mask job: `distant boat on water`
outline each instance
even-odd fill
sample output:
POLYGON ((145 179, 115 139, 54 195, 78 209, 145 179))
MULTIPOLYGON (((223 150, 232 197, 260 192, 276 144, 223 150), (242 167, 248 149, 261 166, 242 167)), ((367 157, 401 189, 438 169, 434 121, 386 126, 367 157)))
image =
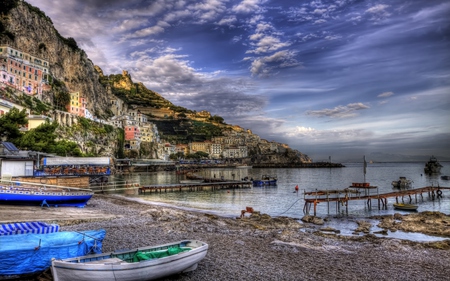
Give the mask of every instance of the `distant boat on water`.
POLYGON ((414 211, 418 209, 418 205, 409 204, 399 203, 394 203, 393 205, 395 209, 406 210, 410 211, 414 211))
POLYGON ((438 161, 436 157, 432 156, 431 156, 429 161, 425 164, 424 170, 425 174, 429 174, 440 173, 442 166, 438 161))
POLYGON ((236 168, 243 169, 251 169, 252 167, 253 166, 245 165, 237 165, 236 168))
POLYGON ((392 180, 391 186, 392 184, 393 188, 410 188, 412 185, 412 180, 410 180, 405 177, 399 177, 399 180, 393 181, 392 180))
POLYGON ((258 180, 253 180, 252 178, 252 182, 254 186, 260 186, 273 185, 273 186, 277 185, 277 178, 276 176, 264 175, 258 180))

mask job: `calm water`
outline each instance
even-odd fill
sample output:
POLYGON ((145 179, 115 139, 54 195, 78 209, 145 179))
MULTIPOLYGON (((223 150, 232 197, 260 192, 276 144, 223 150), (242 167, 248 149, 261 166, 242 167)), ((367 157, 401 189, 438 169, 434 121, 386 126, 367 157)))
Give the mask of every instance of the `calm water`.
MULTIPOLYGON (((201 176, 231 179, 241 179, 247 176, 255 179, 260 178, 262 174, 278 175, 278 185, 274 187, 256 187, 244 189, 213 191, 156 193, 143 195, 131 194, 125 195, 151 201, 171 204, 187 208, 198 209, 227 216, 239 216, 241 210, 250 205, 256 210, 274 216, 287 216, 300 219, 304 215, 303 211, 304 203, 302 194, 304 190, 309 191, 329 189, 345 189, 353 182, 364 182, 362 163, 344 163, 345 168, 323 169, 207 169, 197 173, 201 176), (300 189, 298 194, 294 192, 296 184, 300 189)), ((385 193, 394 191, 390 183, 402 176, 413 180, 413 189, 430 185, 450 186, 450 181, 441 180, 439 175, 450 175, 450 163, 444 162, 441 174, 431 176, 423 174, 424 163, 419 162, 415 163, 380 163, 368 164, 365 180, 374 186, 378 186, 378 193, 385 193)), ((335 203, 319 203, 317 209, 317 215, 322 217, 339 215, 353 217, 366 217, 372 215, 378 215, 391 214, 402 211, 394 210, 391 204, 395 202, 395 198, 389 198, 387 210, 378 210, 377 201, 372 200, 372 208, 368 209, 364 201, 349 201, 348 215, 343 207, 338 214, 335 203)), ((185 179, 183 175, 177 175, 173 172, 144 173, 123 176, 126 180, 137 181, 144 185, 155 184, 173 184, 185 179)), ((450 190, 443 192, 443 199, 433 201, 424 194, 423 200, 418 196, 419 211, 439 211, 450 215, 450 190)), ((413 195, 413 204, 416 199, 413 195)))

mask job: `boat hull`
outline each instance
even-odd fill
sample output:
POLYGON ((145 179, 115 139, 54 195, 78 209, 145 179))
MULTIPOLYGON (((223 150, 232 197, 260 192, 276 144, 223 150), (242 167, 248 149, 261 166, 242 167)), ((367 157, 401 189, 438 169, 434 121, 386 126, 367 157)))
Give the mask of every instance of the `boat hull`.
POLYGON ((254 182, 253 180, 253 185, 256 186, 274 185, 277 185, 277 180, 255 180, 254 182))
POLYGON ((94 194, 91 192, 58 192, 50 191, 48 192, 44 191, 40 192, 24 191, 0 190, 0 204, 17 205, 40 206, 44 203, 46 203, 50 206, 77 207, 84 207, 94 194))
MULTIPOLYGON (((204 258, 208 249, 208 244, 198 241, 184 241, 176 243, 188 242, 187 247, 191 245, 198 245, 190 251, 166 257, 136 262, 127 262, 113 257, 122 253, 114 253, 88 256, 71 259, 61 260, 52 260, 52 274, 55 281, 83 280, 90 281, 111 280, 136 281, 153 280, 178 273, 191 271, 196 269, 198 262, 204 258)), ((134 253, 140 250, 151 249, 151 247, 137 249, 128 253, 134 253)), ((176 244, 167 244, 152 248, 159 248, 176 244)))
POLYGON ((414 211, 418 209, 418 205, 408 204, 395 203, 393 204, 395 209, 411 211, 414 211))

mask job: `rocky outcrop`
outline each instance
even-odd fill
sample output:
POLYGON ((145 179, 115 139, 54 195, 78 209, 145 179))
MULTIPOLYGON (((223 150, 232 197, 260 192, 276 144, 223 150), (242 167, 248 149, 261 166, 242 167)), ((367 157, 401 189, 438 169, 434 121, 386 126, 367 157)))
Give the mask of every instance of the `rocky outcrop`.
POLYGON ((378 226, 379 227, 393 231, 401 230, 407 232, 417 232, 431 235, 435 235, 447 237, 450 237, 450 216, 439 212, 426 211, 426 212, 417 213, 406 215, 402 215, 397 213, 392 216, 388 216, 382 217, 378 226))

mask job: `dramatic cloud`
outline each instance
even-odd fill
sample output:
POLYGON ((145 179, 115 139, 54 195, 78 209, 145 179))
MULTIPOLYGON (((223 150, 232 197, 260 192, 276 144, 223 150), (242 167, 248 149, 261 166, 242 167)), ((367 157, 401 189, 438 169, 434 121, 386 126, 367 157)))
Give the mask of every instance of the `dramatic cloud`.
POLYGON ((382 98, 386 98, 391 96, 395 94, 392 92, 384 92, 380 94, 376 97, 382 98))
POLYGON ((380 2, 344 0, 335 1, 303 0, 268 1, 264 0, 167 0, 95 1, 79 0, 69 1, 27 0, 49 16, 62 37, 73 37, 94 63, 102 68, 106 75, 128 71, 135 82, 141 82, 176 104, 195 110, 205 110, 225 118, 225 122, 248 128, 266 139, 286 143, 316 159, 338 153, 346 156, 380 150, 411 154, 450 156, 447 138, 450 134, 449 92, 450 30, 450 2, 442 0, 418 1, 395 0, 380 2))
POLYGON ((307 111, 306 114, 312 116, 321 117, 342 118, 348 118, 357 116, 357 115, 356 111, 367 109, 371 108, 370 107, 361 103, 352 103, 345 106, 338 106, 332 109, 327 109, 312 111, 307 111))

